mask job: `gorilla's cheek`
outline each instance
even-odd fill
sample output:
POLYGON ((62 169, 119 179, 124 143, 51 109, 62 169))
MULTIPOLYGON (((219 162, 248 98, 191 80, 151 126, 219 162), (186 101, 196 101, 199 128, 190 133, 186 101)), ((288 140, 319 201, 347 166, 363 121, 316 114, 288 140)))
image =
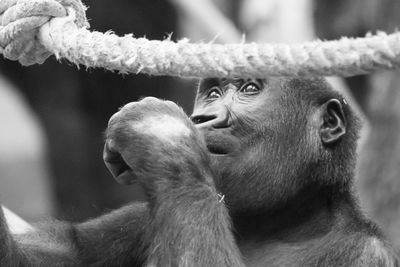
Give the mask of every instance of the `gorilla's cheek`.
POLYGON ((255 147, 247 147, 239 152, 234 154, 222 156, 211 156, 212 169, 215 170, 215 182, 218 189, 222 191, 225 191, 246 189, 259 186, 261 183, 265 183, 264 179, 270 176, 269 172, 271 169, 269 166, 268 157, 262 147, 253 146, 255 147))

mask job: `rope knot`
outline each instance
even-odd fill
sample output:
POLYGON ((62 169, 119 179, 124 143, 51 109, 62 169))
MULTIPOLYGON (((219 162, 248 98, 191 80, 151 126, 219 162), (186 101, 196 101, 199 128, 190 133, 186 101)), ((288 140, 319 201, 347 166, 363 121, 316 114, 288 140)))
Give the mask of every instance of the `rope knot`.
POLYGON ((37 35, 40 27, 45 24, 54 17, 64 17, 68 15, 67 9, 72 8, 75 12, 75 18, 74 23, 81 28, 89 28, 85 13, 86 8, 80 0, 0 0, 0 52, 6 58, 13 60, 17 60, 23 65, 28 66, 36 63, 40 64, 44 62, 52 53, 45 48, 38 40, 37 35))

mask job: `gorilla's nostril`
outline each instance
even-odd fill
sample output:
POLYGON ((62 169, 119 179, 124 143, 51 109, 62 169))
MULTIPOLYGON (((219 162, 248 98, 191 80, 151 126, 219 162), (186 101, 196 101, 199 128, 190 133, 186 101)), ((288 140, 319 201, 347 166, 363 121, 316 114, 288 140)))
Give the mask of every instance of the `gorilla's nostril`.
POLYGON ((217 116, 213 115, 201 115, 197 116, 192 116, 191 119, 194 124, 199 124, 207 122, 213 120, 217 118, 217 116))

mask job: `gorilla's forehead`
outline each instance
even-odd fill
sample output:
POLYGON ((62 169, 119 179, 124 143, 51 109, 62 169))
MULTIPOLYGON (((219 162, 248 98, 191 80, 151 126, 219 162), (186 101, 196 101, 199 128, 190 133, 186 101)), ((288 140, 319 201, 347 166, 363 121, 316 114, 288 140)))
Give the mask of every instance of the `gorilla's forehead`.
POLYGON ((224 86, 231 84, 240 87, 242 84, 253 81, 257 81, 261 83, 262 82, 266 82, 266 79, 262 79, 248 78, 221 78, 220 80, 220 84, 224 86))

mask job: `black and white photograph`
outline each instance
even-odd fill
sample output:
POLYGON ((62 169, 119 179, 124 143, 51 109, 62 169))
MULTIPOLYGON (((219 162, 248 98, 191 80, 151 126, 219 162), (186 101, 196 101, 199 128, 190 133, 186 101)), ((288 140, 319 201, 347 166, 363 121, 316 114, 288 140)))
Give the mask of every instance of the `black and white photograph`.
POLYGON ((361 267, 400 267, 400 1, 394 0, 0 0, 0 267, 361 267))

